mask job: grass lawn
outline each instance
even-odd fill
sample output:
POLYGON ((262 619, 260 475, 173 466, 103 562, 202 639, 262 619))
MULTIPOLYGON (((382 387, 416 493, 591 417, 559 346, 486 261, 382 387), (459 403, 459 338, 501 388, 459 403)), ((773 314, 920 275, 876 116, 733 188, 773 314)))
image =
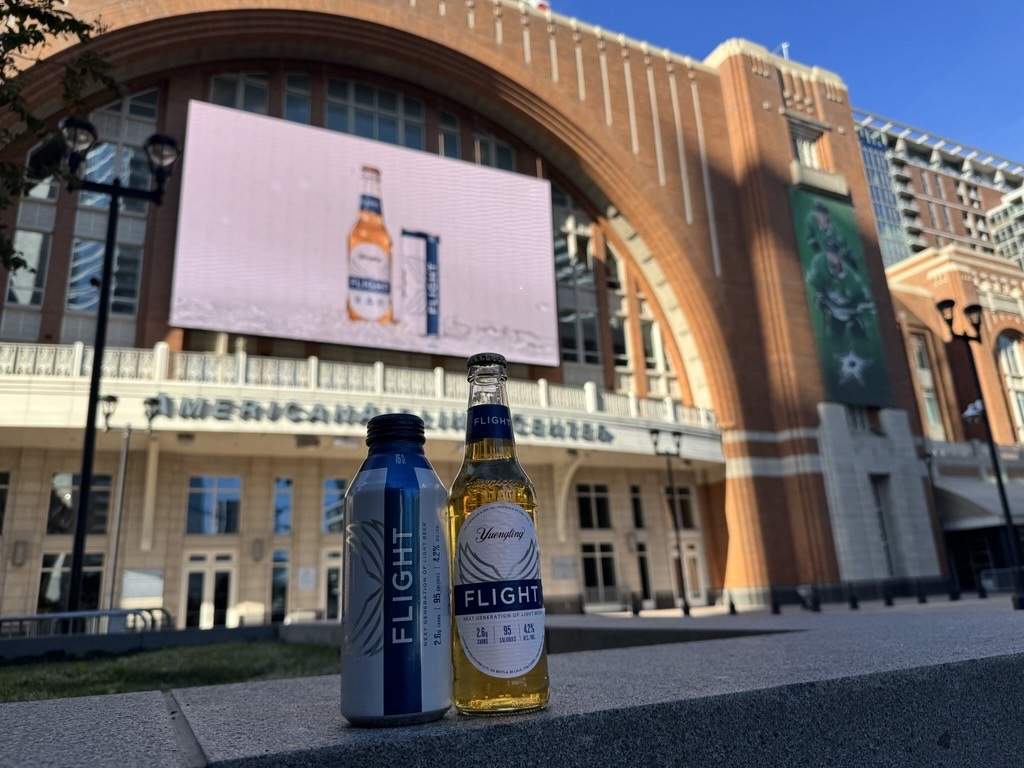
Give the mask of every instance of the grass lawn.
POLYGON ((337 673, 339 669, 339 649, 330 646, 288 644, 266 641, 178 647, 142 652, 119 657, 20 664, 0 667, 0 701, 18 701, 166 689, 257 680, 311 676, 337 673))

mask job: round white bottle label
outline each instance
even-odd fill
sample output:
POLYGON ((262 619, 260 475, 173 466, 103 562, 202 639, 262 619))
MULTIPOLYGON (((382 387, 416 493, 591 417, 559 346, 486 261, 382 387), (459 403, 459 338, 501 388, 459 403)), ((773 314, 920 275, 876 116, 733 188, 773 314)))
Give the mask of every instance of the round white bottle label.
POLYGON ((466 518, 457 535, 455 567, 455 616, 461 645, 468 659, 481 673, 498 678, 514 678, 530 672, 541 658, 544 645, 544 612, 540 573, 540 558, 535 527, 529 515, 521 506, 508 502, 500 501, 480 506, 466 518))
POLYGON ((388 254, 380 247, 372 243, 363 242, 354 246, 350 252, 348 285, 350 307, 364 320, 378 320, 384 316, 390 306, 391 298, 390 265, 388 254))

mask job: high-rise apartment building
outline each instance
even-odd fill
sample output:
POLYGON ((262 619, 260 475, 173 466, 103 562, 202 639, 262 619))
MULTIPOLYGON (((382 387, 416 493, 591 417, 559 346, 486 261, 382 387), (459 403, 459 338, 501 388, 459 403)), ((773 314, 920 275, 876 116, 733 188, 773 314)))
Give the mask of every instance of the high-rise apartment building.
POLYGON ((1024 187, 1021 187, 1004 196, 1002 204, 988 212, 988 224, 992 234, 996 254, 1011 261, 1024 269, 1024 187))
POLYGON ((953 244, 969 250, 992 254, 998 252, 986 213, 1001 204, 1003 196, 1020 189, 1024 183, 1024 164, 1010 160, 903 123, 854 108, 853 113, 875 213, 884 265, 889 266, 929 247, 942 247, 953 244))

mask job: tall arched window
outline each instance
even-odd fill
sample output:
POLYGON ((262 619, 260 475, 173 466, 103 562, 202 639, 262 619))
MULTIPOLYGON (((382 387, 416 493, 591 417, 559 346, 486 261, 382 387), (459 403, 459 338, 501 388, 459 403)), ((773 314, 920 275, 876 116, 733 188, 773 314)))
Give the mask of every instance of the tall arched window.
POLYGON ((1024 441, 1024 346, 1021 341, 1024 337, 1016 333, 1002 333, 997 340, 997 351, 1000 369, 1002 374, 1018 442, 1024 441))

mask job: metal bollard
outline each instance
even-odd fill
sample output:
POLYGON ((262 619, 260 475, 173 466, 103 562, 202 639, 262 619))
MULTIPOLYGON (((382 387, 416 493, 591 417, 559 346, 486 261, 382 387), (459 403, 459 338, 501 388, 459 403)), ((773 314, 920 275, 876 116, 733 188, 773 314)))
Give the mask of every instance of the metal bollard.
POLYGON ((882 586, 883 602, 886 607, 891 607, 894 605, 894 601, 891 586, 887 581, 883 581, 882 586))
POLYGON ((729 596, 729 615, 737 615, 737 610, 731 594, 729 596))
POLYGON ((949 598, 951 602, 959 601, 961 597, 961 590, 958 581, 954 576, 949 581, 949 598))
POLYGON ((919 579, 916 584, 917 586, 917 602, 920 604, 927 604, 927 595, 925 591, 923 582, 919 579))
POLYGON ((637 592, 630 592, 630 603, 632 615, 636 617, 640 616, 642 605, 642 598, 637 592))
POLYGON ((814 612, 821 612, 821 600, 817 585, 812 585, 811 589, 810 610, 814 612))
POLYGON ((859 610, 859 602, 854 588, 852 585, 848 585, 848 602, 850 610, 859 610))
POLYGON ((987 599, 988 595, 987 590, 981 577, 980 574, 976 575, 977 591, 977 595, 979 599, 987 599))
POLYGON ((771 613, 778 616, 781 612, 781 607, 779 598, 776 590, 773 586, 770 590, 770 603, 771 613))

